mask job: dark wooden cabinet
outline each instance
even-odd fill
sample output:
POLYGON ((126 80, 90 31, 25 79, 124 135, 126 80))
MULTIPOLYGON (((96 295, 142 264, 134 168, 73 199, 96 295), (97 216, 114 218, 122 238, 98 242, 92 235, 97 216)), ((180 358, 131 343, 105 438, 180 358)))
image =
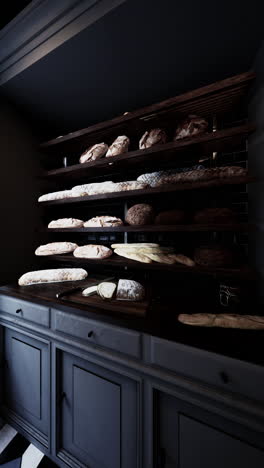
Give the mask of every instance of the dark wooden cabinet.
POLYGON ((20 419, 28 425, 33 427, 47 438, 49 430, 50 371, 49 366, 49 355, 48 346, 44 341, 30 337, 24 334, 5 328, 4 335, 4 387, 3 404, 8 410, 14 419, 20 419))
POLYGON ((138 448, 137 444, 138 434, 138 384, 120 373, 109 371, 106 367, 95 365, 88 361, 67 353, 62 353, 60 362, 61 368, 61 383, 57 401, 60 406, 60 450, 64 454, 64 458, 68 456, 90 468, 136 468, 138 464, 138 448))

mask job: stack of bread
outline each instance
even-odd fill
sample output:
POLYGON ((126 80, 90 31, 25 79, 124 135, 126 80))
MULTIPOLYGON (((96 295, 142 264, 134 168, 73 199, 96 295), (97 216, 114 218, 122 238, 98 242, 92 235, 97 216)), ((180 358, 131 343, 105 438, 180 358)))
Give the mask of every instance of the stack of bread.
POLYGON ((154 243, 132 243, 128 244, 124 243, 125 244, 112 244, 111 246, 115 253, 120 256, 137 261, 143 263, 149 263, 156 262, 166 264, 171 264, 180 263, 185 265, 191 267, 195 266, 195 262, 187 256, 180 254, 175 254, 173 248, 169 247, 162 247, 158 244, 154 243))

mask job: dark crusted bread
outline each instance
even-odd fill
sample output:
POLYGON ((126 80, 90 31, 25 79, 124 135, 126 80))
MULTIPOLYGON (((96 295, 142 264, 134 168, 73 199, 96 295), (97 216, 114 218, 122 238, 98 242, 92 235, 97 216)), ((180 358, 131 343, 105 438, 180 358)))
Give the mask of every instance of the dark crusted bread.
POLYGON ((128 224, 133 225, 143 225, 152 224, 154 220, 154 210, 152 206, 147 204, 137 204, 133 206, 132 206, 127 212, 125 220, 128 224))
POLYGON ((174 210, 169 210, 161 212, 156 216, 155 220, 155 224, 160 225, 172 225, 184 223, 186 216, 185 217, 185 212, 182 210, 176 209, 174 210))
POLYGON ((226 267, 235 265, 237 261, 237 255, 232 249, 222 246, 213 245, 215 246, 203 246, 195 249, 194 255, 194 259, 197 264, 205 266, 222 267, 226 267))
POLYGON ((196 212, 193 219, 194 223, 201 224, 228 224, 232 223, 236 221, 236 217, 234 212, 231 209, 227 208, 205 208, 207 209, 203 209, 196 212))

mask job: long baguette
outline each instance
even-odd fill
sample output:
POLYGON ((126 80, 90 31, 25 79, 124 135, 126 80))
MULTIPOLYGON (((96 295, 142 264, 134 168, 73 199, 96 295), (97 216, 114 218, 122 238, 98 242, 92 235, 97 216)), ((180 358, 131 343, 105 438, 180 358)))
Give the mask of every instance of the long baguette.
POLYGON ((24 286, 43 283, 51 283, 69 281, 73 281, 82 280, 86 278, 88 274, 84 269, 78 268, 64 268, 62 269, 55 269, 41 270, 29 272, 21 276, 18 282, 20 286, 24 286))
POLYGON ((213 314, 199 313, 197 314, 179 314, 178 319, 181 323, 194 326, 217 327, 239 329, 264 330, 264 317, 260 316, 241 315, 235 314, 213 314))

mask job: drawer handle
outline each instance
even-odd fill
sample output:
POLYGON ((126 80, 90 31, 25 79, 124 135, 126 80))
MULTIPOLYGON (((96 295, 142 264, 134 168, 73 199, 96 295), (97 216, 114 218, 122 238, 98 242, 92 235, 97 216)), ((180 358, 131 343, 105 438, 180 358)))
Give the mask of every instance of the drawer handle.
POLYGON ((57 404, 60 405, 66 397, 66 393, 64 392, 63 392, 58 396, 57 400, 57 404))
POLYGON ((91 330, 88 334, 88 338, 91 338, 94 334, 93 330, 92 332, 91 330))
POLYGON ((22 309, 17 309, 16 312, 16 314, 18 314, 22 313, 22 309))
POLYGON ((224 384, 228 384, 230 381, 230 379, 227 373, 223 371, 222 370, 219 374, 221 379, 224 384))

